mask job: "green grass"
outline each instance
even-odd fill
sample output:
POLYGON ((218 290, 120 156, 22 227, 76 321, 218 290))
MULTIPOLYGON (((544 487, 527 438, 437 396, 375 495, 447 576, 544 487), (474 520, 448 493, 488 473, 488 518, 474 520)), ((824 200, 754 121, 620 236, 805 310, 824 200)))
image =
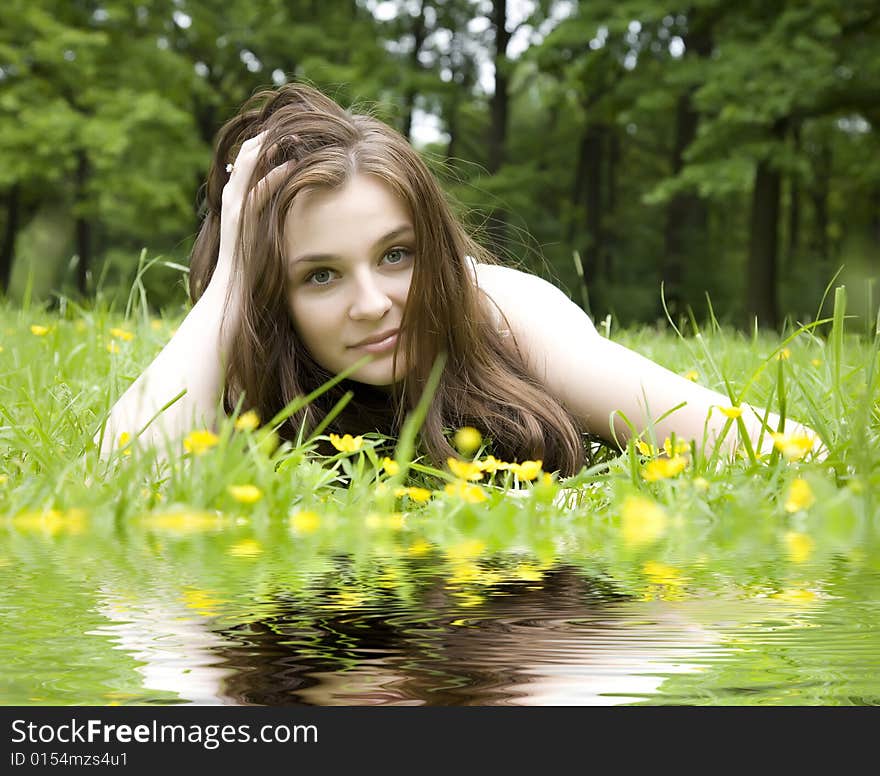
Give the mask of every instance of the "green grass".
MULTIPOLYGON (((672 477, 649 483, 641 475, 648 462, 631 444, 620 454, 601 450, 592 465, 573 477, 517 482, 509 472, 478 483, 480 500, 445 491, 456 478, 411 458, 420 415, 416 411, 400 441, 368 437, 359 451, 320 458, 308 445, 279 444, 270 427, 237 431, 231 418, 218 429, 218 442, 200 454, 185 453, 180 443, 161 457, 133 446, 102 462, 92 439, 114 401, 169 338, 180 317, 151 318, 142 303, 131 303, 129 315, 63 302, 59 310, 0 307, 0 577, 7 589, 0 603, 27 614, 8 634, 28 677, 43 670, 24 644, 80 627, 70 607, 95 619, 92 591, 112 587, 121 601, 138 599, 138 578, 161 586, 162 594, 202 616, 245 623, 283 591, 318 611, 356 609, 394 599, 420 608, 427 568, 465 613, 514 584, 535 585, 556 565, 572 565, 617 594, 637 600, 771 600, 793 612, 823 608, 830 623, 859 623, 858 601, 877 601, 880 564, 875 495, 879 486, 878 339, 845 332, 845 293, 840 290, 832 320, 779 337, 690 324, 687 337, 651 327, 611 331, 613 338, 677 372, 742 401, 803 421, 818 431, 829 453, 824 460, 744 453, 729 464, 713 449, 692 448, 686 469, 672 477), (420 485, 433 491, 426 504, 395 495, 397 487, 420 485), (245 484, 259 488, 260 499, 242 504, 229 488, 245 484), (791 507, 790 497, 795 482, 805 482, 813 501, 791 507), (385 455, 396 458, 401 471, 391 477, 381 467, 385 455), (36 627, 48 617, 55 627, 36 627)), ((7 694, 18 702, 104 702, 112 696, 68 676, 70 691, 34 695, 26 677, 7 694)), ((766 664, 796 671, 785 654, 761 647, 766 664)), ((713 691, 688 679, 675 684, 693 700, 713 691)), ((137 685, 129 665, 118 665, 126 687, 137 685)), ((808 681, 819 681, 813 668, 803 668, 808 681)))

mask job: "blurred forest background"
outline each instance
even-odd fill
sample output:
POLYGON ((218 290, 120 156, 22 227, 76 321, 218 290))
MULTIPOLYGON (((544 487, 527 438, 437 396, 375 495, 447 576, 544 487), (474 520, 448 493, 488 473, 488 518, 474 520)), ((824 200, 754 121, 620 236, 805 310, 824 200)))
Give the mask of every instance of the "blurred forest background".
POLYGON ((854 312, 874 315, 880 239, 880 7, 876 0, 698 0, 681 5, 659 0, 3 0, 0 10, 0 291, 14 301, 91 297, 126 298, 144 248, 148 258, 163 257, 145 276, 151 304, 178 309, 184 298, 184 266, 198 226, 197 202, 217 129, 259 88, 303 78, 346 105, 366 106, 411 138, 461 206, 466 219, 503 258, 554 280, 598 319, 610 312, 623 324, 662 316, 660 283, 674 315, 691 308, 700 321, 708 314, 707 298, 721 321, 777 327, 787 318, 813 320, 825 286, 841 265, 854 312))

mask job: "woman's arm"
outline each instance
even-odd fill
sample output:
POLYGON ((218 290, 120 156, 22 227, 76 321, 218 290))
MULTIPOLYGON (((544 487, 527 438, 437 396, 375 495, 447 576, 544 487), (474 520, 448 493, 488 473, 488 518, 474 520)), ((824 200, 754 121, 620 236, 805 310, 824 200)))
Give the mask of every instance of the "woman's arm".
MULTIPOLYGON (((509 322, 511 330, 532 374, 583 423, 588 431, 609 441, 625 442, 632 434, 619 413, 624 413, 640 433, 654 424, 655 439, 660 442, 673 435, 686 441, 695 440, 699 446, 705 440, 710 450, 728 419, 712 406, 730 407, 729 397, 687 380, 643 356, 599 335, 589 317, 559 289, 538 277, 504 267, 480 265, 478 271, 480 287, 497 303, 509 322), (658 422, 653 422, 680 404, 685 404, 658 422), (613 434, 611 428, 611 414, 615 417, 613 434)), ((754 448, 761 433, 762 412, 743 404, 743 418, 754 448)), ((735 423, 723 442, 726 452, 733 453, 739 441, 735 423)), ((792 421, 786 421, 785 433, 805 433, 815 439, 816 432, 792 421)), ((773 438, 765 431, 760 452, 767 452, 773 448, 773 438)), ((775 431, 779 422, 779 416, 770 412, 766 423, 775 431)))
MULTIPOLYGON (((137 440, 142 444, 161 445, 165 439, 175 441, 196 427, 210 427, 215 424, 231 337, 238 323, 239 273, 236 269, 240 235, 240 225, 246 202, 248 213, 253 213, 265 203, 288 172, 288 163, 275 167, 261 180, 251 185, 251 179, 261 152, 264 135, 260 134, 244 143, 239 152, 231 175, 223 190, 219 252, 216 266, 208 286, 165 347, 115 404, 111 410, 101 444, 101 456, 106 457, 118 446, 121 433, 127 433, 133 439, 168 402, 183 391, 184 395, 155 418, 137 440)), ((100 428, 95 436, 96 443, 102 437, 100 428)))
POLYGON ((229 334, 235 315, 233 299, 227 307, 227 285, 219 280, 216 284, 212 281, 180 325, 172 338, 146 369, 129 387, 111 409, 101 446, 101 456, 106 457, 118 446, 121 433, 126 433, 133 439, 158 411, 182 391, 187 392, 152 422, 138 439, 138 444, 161 445, 164 439, 177 440, 195 427, 212 427, 216 421, 216 412, 219 402, 224 359, 228 351, 229 334), (223 326, 224 317, 231 319, 223 326))

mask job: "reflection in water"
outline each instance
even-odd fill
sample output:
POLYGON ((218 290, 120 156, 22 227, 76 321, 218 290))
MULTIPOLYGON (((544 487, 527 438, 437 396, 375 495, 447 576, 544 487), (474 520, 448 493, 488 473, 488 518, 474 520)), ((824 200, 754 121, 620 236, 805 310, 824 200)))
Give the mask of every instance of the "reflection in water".
POLYGON ((222 682, 230 671, 215 666, 217 659, 213 650, 223 647, 224 639, 211 631, 185 607, 164 601, 145 603, 141 600, 133 601, 113 592, 102 590, 97 610, 113 623, 92 630, 87 634, 109 637, 116 648, 128 652, 138 663, 136 670, 143 675, 143 688, 161 693, 179 693, 182 701, 200 705, 214 705, 228 702, 221 695, 222 682))
POLYGON ((182 700, 194 703, 349 705, 609 705, 641 700, 655 692, 668 674, 694 670, 711 650, 714 635, 677 616, 665 604, 626 602, 572 569, 558 568, 537 583, 521 582, 503 584, 479 605, 463 610, 441 580, 423 591, 418 606, 403 606, 395 599, 320 615, 280 596, 271 616, 214 632, 190 610, 153 606, 120 609, 108 596, 103 612, 117 623, 104 629, 141 662, 145 688, 178 691, 182 700))

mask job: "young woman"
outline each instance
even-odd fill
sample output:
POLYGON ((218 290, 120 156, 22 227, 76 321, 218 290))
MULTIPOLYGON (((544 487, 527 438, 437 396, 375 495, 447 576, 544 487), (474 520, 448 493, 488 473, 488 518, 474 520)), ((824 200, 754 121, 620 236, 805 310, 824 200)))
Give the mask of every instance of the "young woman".
MULTIPOLYGON (((214 424, 221 396, 227 413, 239 403, 267 420, 297 396, 302 396, 369 356, 345 381, 288 420, 280 431, 288 438, 313 430, 347 389, 355 397, 328 429, 357 435, 375 430, 393 436, 420 397, 436 358, 445 353, 445 366, 421 432, 422 451, 438 466, 454 453, 447 435, 460 426, 475 426, 491 441, 493 455, 504 460, 542 459, 545 470, 571 476, 585 463, 584 433, 623 443, 632 433, 621 418, 625 415, 641 431, 652 425, 657 440, 670 436, 712 444, 727 419, 712 407, 730 405, 728 398, 691 382, 598 334, 588 316, 556 287, 535 276, 500 265, 465 232, 426 165, 403 137, 376 118, 350 113, 313 88, 294 84, 258 94, 220 132, 206 187, 206 214, 191 257, 190 291, 194 305, 166 347, 112 408, 101 450, 109 455, 123 431, 133 436, 176 394, 187 391, 139 436, 142 443, 178 438, 195 427, 214 424)), ((745 406, 743 416, 754 442, 762 429, 758 413, 745 406)), ((735 429, 723 443, 732 451, 737 442, 735 429)), ((810 431, 790 422, 786 431, 810 431)), ((775 431, 779 419, 771 415, 769 425, 775 431)))

